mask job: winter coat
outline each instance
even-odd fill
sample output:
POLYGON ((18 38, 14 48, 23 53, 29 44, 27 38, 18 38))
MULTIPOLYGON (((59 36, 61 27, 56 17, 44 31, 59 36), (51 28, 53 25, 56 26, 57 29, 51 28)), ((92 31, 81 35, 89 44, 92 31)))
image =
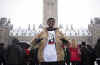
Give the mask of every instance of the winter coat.
MULTIPOLYGON (((41 34, 38 34, 33 38, 32 42, 33 46, 37 47, 38 49, 38 58, 39 62, 44 62, 43 53, 43 51, 47 43, 48 39, 48 32, 46 28, 45 29, 44 28, 42 32, 39 33, 41 34), (42 40, 38 43, 36 43, 35 39, 42 39, 40 38, 44 39, 42 40)), ((64 59, 64 55, 65 57, 64 52, 64 51, 62 47, 63 43, 64 42, 60 39, 64 39, 67 40, 67 38, 58 30, 60 29, 56 29, 55 32, 56 39, 55 37, 56 41, 56 47, 57 57, 57 61, 63 61, 64 59)))
POLYGON ((9 47, 8 48, 8 64, 17 64, 15 65, 19 64, 23 64, 24 62, 24 56, 25 52, 24 49, 17 45, 13 45, 9 47))
POLYGON ((88 55, 88 64, 90 65, 94 65, 94 61, 96 60, 95 50, 89 45, 87 45, 88 55))
POLYGON ((1 48, 0 46, 0 63, 3 63, 3 65, 7 65, 7 54, 6 56, 7 52, 5 48, 1 48))
POLYGON ((100 43, 97 43, 95 47, 96 55, 97 58, 100 58, 100 43))
POLYGON ((88 65, 89 62, 88 57, 88 50, 86 46, 81 46, 81 50, 80 48, 81 54, 81 59, 82 63, 81 61, 82 65, 88 65))

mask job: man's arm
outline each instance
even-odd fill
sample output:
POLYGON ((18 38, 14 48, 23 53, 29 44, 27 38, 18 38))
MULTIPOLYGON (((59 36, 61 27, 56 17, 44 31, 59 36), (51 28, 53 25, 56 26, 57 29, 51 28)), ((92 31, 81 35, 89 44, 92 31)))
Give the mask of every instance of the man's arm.
POLYGON ((70 42, 64 38, 59 39, 65 44, 68 44, 70 42))
POLYGON ((61 37, 62 36, 60 40, 64 43, 63 44, 68 46, 69 48, 70 43, 65 35, 61 32, 60 33, 61 37))
POLYGON ((39 35, 38 33, 35 37, 34 36, 31 43, 33 47, 37 45, 42 41, 40 40, 44 40, 41 38, 40 38, 43 33, 42 31, 39 35))

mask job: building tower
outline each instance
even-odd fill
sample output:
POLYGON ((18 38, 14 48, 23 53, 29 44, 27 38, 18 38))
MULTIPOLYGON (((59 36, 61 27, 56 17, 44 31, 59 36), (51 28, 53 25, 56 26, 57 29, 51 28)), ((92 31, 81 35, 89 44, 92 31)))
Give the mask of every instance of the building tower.
POLYGON ((89 24, 88 28, 91 34, 91 45, 94 47, 96 45, 97 41, 100 37, 100 18, 99 17, 95 17, 95 18, 91 20, 91 24, 89 24))
POLYGON ((46 23, 47 19, 51 17, 55 18, 56 20, 56 25, 54 26, 58 26, 58 22, 57 9, 57 0, 43 0, 43 9, 44 7, 43 12, 43 25, 46 26, 47 26, 46 23))

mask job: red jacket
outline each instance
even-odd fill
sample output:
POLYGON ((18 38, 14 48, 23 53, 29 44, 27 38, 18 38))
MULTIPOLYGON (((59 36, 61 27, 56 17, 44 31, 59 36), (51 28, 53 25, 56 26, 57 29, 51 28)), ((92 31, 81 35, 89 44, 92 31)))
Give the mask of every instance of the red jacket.
POLYGON ((70 55, 71 53, 70 57, 70 61, 81 61, 80 56, 80 52, 78 48, 72 48, 68 49, 70 50, 70 55))

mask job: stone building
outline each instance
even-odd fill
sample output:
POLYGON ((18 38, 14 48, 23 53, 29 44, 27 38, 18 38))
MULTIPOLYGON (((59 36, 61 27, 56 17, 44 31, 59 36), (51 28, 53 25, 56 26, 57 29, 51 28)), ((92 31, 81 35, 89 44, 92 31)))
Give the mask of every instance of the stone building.
POLYGON ((7 18, 3 17, 4 18, 0 18, 0 43, 4 43, 5 45, 5 47, 7 47, 9 40, 9 36, 10 26, 10 22, 7 18))
POLYGON ((58 13, 57 15, 58 11, 57 12, 58 4, 58 0, 43 0, 43 25, 46 26, 46 22, 48 18, 52 17, 56 19, 56 26, 58 26, 58 13))
POLYGON ((95 46, 96 43, 98 38, 100 38, 100 18, 96 18, 98 17, 94 18, 95 19, 91 20, 91 22, 88 26, 88 30, 90 31, 91 35, 91 42, 92 46, 95 46))
MULTIPOLYGON (((78 36, 73 36, 73 35, 72 36, 67 36, 68 37, 68 39, 73 39, 73 38, 76 38, 79 43, 81 43, 81 41, 86 41, 87 43, 91 45, 94 46, 98 37, 99 38, 100 36, 99 32, 100 32, 100 29, 99 28, 100 28, 100 23, 98 18, 92 21, 96 21, 95 23, 91 23, 91 24, 89 24, 88 28, 89 32, 87 32, 88 35, 82 35, 81 37, 79 34, 78 36), (98 22, 97 22, 98 21, 98 22)), ((56 26, 58 26, 58 14, 57 13, 58 13, 58 10, 57 10, 58 6, 57 5, 58 5, 58 0, 43 0, 43 26, 46 26, 46 22, 49 17, 52 17, 56 19, 56 26)), ((18 36, 18 33, 16 33, 16 35, 13 36, 19 39, 19 40, 21 40, 21 41, 28 41, 31 42, 33 36, 31 36, 29 35, 29 36, 24 35, 24 33, 22 35, 18 36)), ((27 34, 25 33, 25 34, 27 34)))

